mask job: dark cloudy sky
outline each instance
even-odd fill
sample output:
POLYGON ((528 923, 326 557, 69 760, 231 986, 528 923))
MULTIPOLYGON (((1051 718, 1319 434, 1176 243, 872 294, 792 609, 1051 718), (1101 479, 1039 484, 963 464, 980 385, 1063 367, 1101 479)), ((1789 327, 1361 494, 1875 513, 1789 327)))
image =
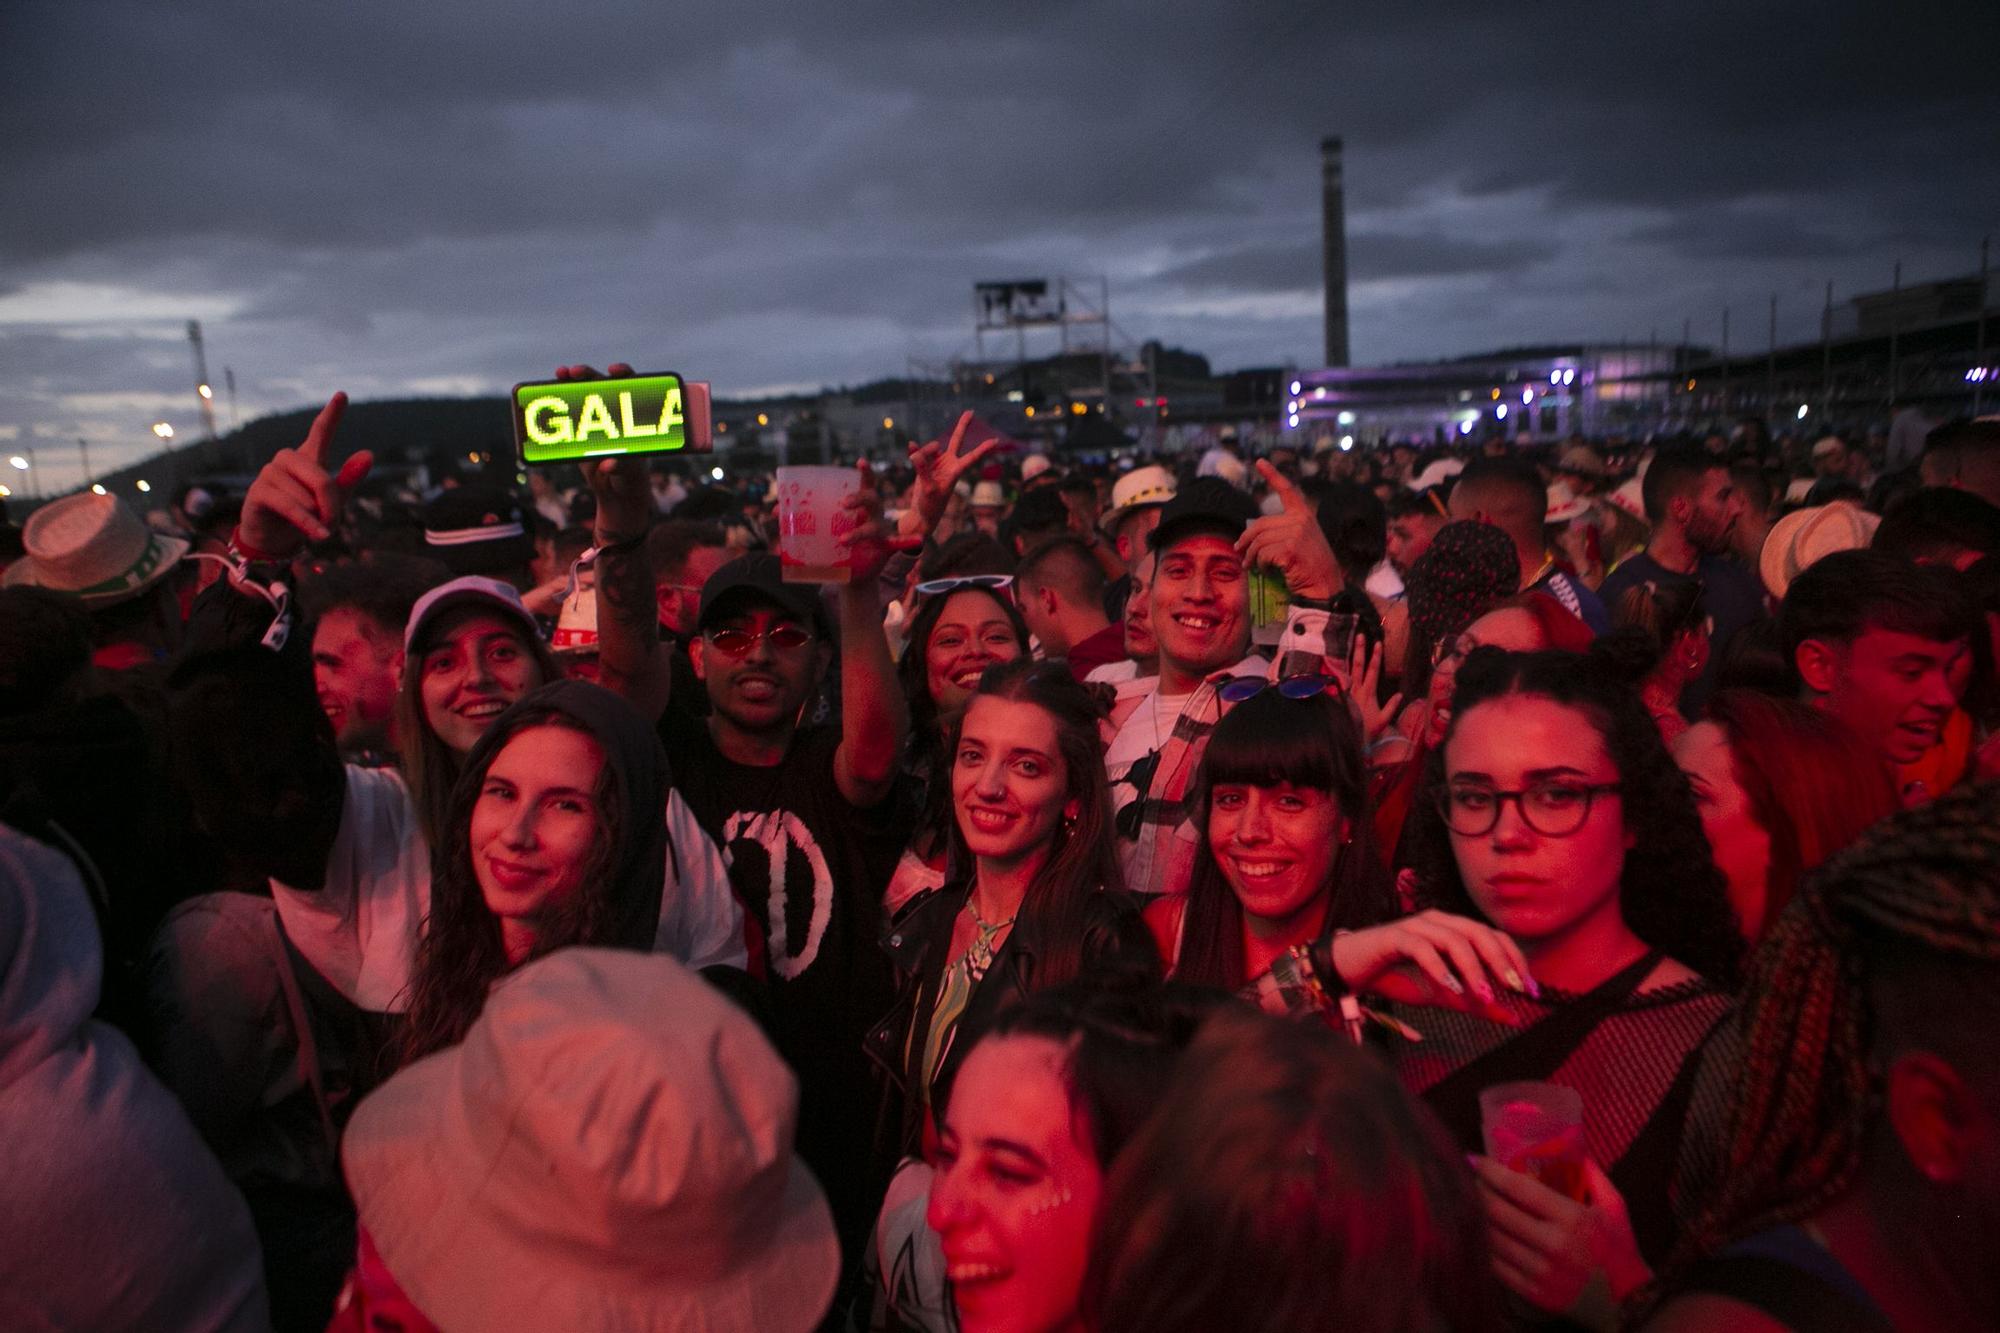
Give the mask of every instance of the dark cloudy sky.
POLYGON ((1842 296, 1886 286, 1899 257, 1908 282, 1973 270, 1981 235, 2000 228, 2000 4, 1321 4, 1098 3, 693 5, 436 1, 307 5, 12 0, 1 6, 0 439, 34 444, 52 482, 73 478, 78 435, 105 461, 129 460, 160 416, 195 429, 184 320, 203 320, 213 377, 233 367, 245 417, 326 397, 489 391, 571 359, 624 358, 712 378, 722 394, 865 380, 971 352, 971 283, 1040 274, 1107 278, 1119 330, 1204 352, 1221 368, 1321 360, 1317 140, 1346 137, 1355 361, 1427 358, 1535 340, 1677 336, 1684 318, 1710 343, 1729 303, 1736 345, 1761 343, 1773 291, 1785 340, 1815 337, 1823 282, 1842 296))

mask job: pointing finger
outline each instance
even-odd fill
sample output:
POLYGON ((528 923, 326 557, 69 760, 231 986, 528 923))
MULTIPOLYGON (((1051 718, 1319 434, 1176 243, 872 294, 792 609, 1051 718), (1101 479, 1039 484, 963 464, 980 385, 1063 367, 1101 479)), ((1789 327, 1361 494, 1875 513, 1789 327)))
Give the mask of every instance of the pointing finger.
POLYGON ((1305 497, 1296 485, 1267 460, 1259 459, 1256 463, 1257 470, 1274 492, 1278 494, 1286 511, 1295 511, 1306 506, 1305 497))
POLYGON ((336 392, 318 414, 298 452, 316 466, 323 466, 323 460, 346 409, 348 398, 344 392, 336 392))

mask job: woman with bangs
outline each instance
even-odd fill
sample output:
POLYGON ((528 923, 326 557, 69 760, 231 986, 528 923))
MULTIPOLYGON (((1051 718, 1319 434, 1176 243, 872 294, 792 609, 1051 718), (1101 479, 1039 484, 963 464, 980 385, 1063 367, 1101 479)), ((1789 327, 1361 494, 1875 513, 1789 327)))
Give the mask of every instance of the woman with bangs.
POLYGON ((1422 1034, 1422 1041, 1392 1041, 1391 1053, 1403 1082, 1426 1101, 1469 1153, 1482 1145, 1480 1093, 1498 1084, 1556 1082, 1581 1094, 1585 1159, 1580 1199, 1481 1157, 1475 1163, 1501 1278, 1525 1302, 1544 1312, 1604 1319, 1603 1299, 1623 1299, 1669 1253, 1711 1184, 1698 1145, 1716 1140, 1733 1092, 1721 1063, 1700 1058, 1730 1007, 1743 945, 1691 793, 1644 704, 1609 665, 1587 656, 1480 649, 1459 668, 1449 729, 1429 765, 1411 825, 1419 898, 1434 909, 1477 920, 1510 935, 1524 955, 1536 985, 1501 995, 1497 1014, 1398 1004, 1394 1014, 1422 1034))
POLYGON ((1375 848, 1359 725, 1338 689, 1304 676, 1258 691, 1225 714, 1212 735, 1197 782, 1194 823, 1203 845, 1187 895, 1157 899, 1146 907, 1145 918, 1175 980, 1245 992, 1272 1010, 1310 1012, 1337 1023, 1342 997, 1357 990, 1440 1004, 1488 1005, 1497 986, 1527 986, 1525 960, 1505 935, 1465 917, 1435 911, 1400 917, 1397 900, 1375 848))

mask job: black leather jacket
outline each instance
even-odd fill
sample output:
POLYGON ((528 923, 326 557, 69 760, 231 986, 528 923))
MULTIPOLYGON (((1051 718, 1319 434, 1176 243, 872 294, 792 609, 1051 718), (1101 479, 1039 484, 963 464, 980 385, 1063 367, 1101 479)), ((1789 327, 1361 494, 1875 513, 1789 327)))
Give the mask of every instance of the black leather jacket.
MULTIPOLYGON (((897 1001, 886 1017, 866 1034, 865 1049, 888 1077, 890 1105, 885 1105, 885 1123, 895 1101, 900 1101, 900 1152, 915 1152, 921 1136, 924 1102, 916 1092, 922 1057, 949 953, 954 923, 970 897, 970 878, 951 882, 913 899, 889 926, 882 941, 900 976, 897 1001)), ((1157 979, 1162 974, 1157 949, 1130 896, 1105 892, 1093 895, 1083 946, 1083 975, 1135 973, 1157 979)), ((997 1015, 1037 990, 1035 957, 1011 930, 995 955, 991 966, 975 987, 956 1025, 960 1031, 978 1033, 997 1015)), ((933 1084, 931 1104, 942 1104, 967 1048, 954 1034, 933 1084)))

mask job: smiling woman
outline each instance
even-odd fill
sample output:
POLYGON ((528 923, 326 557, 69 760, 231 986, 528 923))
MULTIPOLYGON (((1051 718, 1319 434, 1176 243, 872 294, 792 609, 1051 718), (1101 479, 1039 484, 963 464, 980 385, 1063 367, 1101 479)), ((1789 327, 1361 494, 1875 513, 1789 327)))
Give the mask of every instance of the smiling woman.
POLYGON ((458 1041, 478 1016, 493 981, 527 961, 571 944, 650 950, 658 921, 665 864, 666 825, 648 814, 665 804, 666 757, 636 712, 614 695, 583 682, 561 681, 532 693, 481 736, 452 795, 445 834, 434 857, 431 913, 415 966, 404 1059, 413 1059, 458 1041))
POLYGON ((933 1105, 951 1081, 963 1053, 955 1040, 962 1024, 981 1022, 1017 998, 1090 974, 1124 971, 1157 976, 1158 960, 1136 912, 1125 898, 1114 854, 1096 700, 1061 664, 1021 659, 986 672, 952 733, 948 782, 954 814, 951 863, 965 868, 963 876, 915 899, 890 930, 889 948, 906 977, 898 1006, 869 1037, 870 1050, 903 1082, 905 1150, 916 1148, 933 1105))

